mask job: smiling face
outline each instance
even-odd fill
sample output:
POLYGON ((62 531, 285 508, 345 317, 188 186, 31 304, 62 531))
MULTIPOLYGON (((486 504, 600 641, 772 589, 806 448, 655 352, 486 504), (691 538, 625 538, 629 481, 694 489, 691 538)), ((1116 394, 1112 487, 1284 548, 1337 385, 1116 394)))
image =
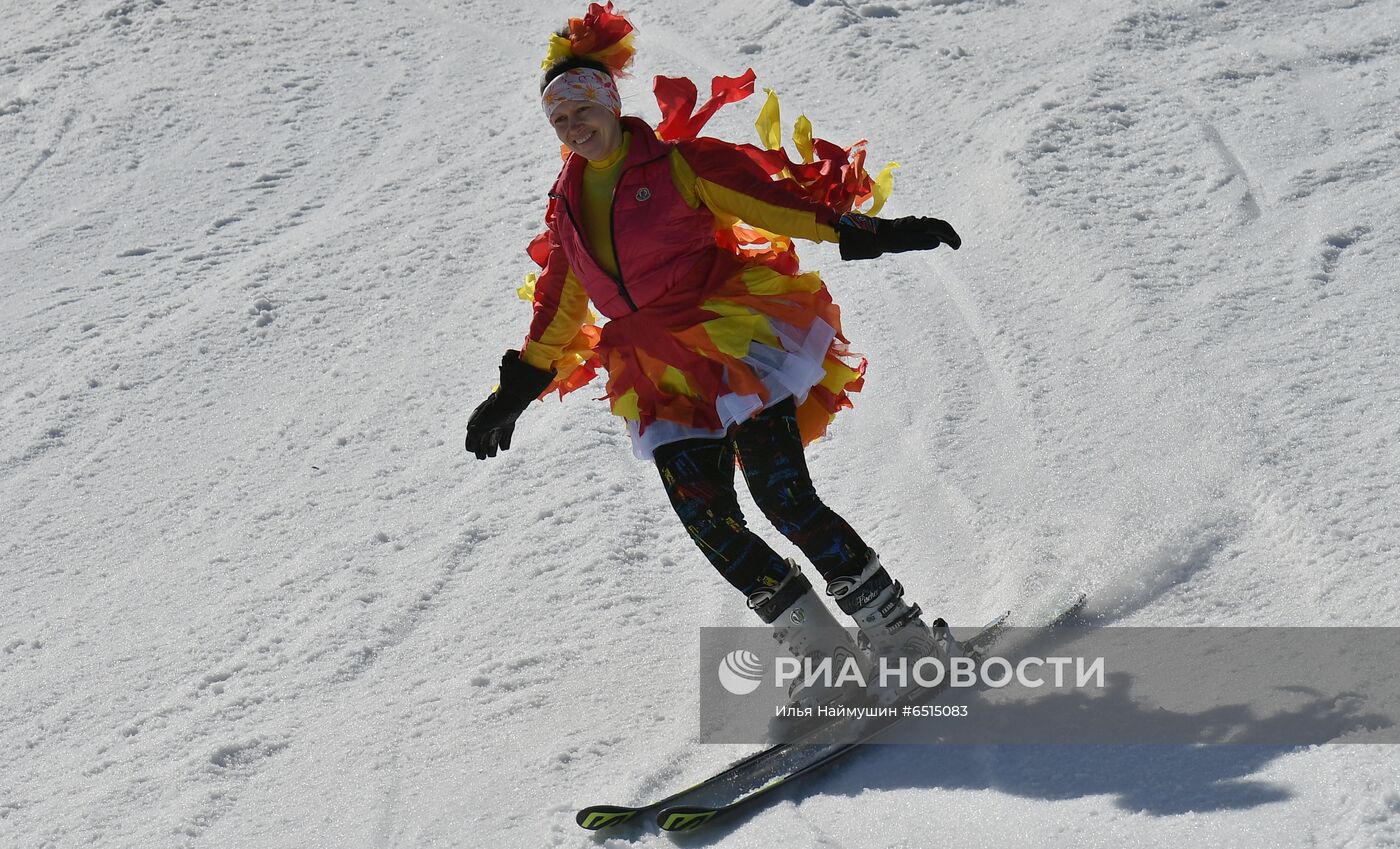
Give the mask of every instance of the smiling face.
POLYGON ((622 142, 622 131, 619 119, 608 107, 591 101, 567 101, 558 105, 551 114, 551 123, 560 141, 575 153, 591 161, 604 160, 616 151, 622 142))

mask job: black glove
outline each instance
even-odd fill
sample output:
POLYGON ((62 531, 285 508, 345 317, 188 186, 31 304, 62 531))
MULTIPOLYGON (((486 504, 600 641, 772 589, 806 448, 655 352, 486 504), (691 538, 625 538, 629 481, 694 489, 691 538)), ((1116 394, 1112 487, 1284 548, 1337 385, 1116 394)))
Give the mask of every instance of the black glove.
POLYGON ((873 259, 883 254, 915 250, 929 250, 945 243, 956 251, 961 245, 961 239, 951 225, 941 219, 921 217, 905 217, 894 219, 882 219, 855 213, 846 213, 835 226, 840 236, 840 254, 843 260, 873 259))
POLYGON ((498 450, 509 449, 516 419, 553 381, 556 372, 540 370, 521 361, 519 351, 509 349, 503 357, 500 368, 500 386, 476 408, 469 419, 465 444, 466 450, 475 454, 479 460, 495 456, 498 450))

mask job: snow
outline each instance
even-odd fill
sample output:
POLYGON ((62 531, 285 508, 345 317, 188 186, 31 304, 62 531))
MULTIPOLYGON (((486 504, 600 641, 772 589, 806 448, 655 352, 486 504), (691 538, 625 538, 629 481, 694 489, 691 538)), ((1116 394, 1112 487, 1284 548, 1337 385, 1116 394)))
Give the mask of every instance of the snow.
MULTIPOLYGON (((522 340, 529 309, 515 298, 559 149, 536 108, 536 71, 547 33, 584 4, 422 1, 206 3, 79 0, 8 9, 0 59, 0 434, 0 776, 0 847, 410 847, 671 845, 657 833, 594 838, 572 823, 581 804, 645 800, 695 778, 740 752, 693 742, 698 628, 751 623, 747 612, 684 536, 650 467, 632 460, 623 427, 587 392, 531 408, 507 454, 481 464, 460 449, 466 415, 494 383, 500 352, 522 340)), ((734 74, 749 66, 828 139, 869 138, 872 162, 900 161, 890 214, 936 214, 959 227, 965 247, 843 265, 828 246, 803 250, 842 303, 848 335, 873 364, 864 393, 808 456, 820 493, 874 544, 914 598, 960 625, 1069 587, 1087 588, 1100 621, 1118 625, 1399 625, 1400 303, 1394 288, 1400 133, 1396 0, 897 0, 718 0, 635 4, 639 65, 622 92, 630 110, 654 119, 650 76, 734 74)), ((1389 746, 880 748, 693 842, 723 846, 1316 846, 1352 849, 1400 845, 1400 757, 1389 746)), ((759 98, 724 110, 708 131, 748 142, 759 98)))

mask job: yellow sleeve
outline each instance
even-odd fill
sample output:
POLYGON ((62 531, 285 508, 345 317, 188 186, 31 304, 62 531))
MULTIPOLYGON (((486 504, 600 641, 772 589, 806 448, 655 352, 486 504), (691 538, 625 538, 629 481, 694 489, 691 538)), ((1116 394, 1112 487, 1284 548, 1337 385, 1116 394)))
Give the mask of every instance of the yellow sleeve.
POLYGON ((696 209, 701 202, 714 213, 720 227, 728 227, 739 221, 771 233, 817 242, 839 242, 839 235, 835 229, 818 221, 816 214, 809 209, 793 208, 758 199, 752 195, 697 175, 676 147, 670 153, 673 180, 690 206, 696 209))
POLYGON ((521 359, 527 364, 543 370, 557 369, 559 360, 563 357, 565 348, 576 337, 588 314, 588 299, 582 285, 572 271, 568 270, 563 276, 562 285, 554 292, 536 291, 536 320, 521 352, 521 359))

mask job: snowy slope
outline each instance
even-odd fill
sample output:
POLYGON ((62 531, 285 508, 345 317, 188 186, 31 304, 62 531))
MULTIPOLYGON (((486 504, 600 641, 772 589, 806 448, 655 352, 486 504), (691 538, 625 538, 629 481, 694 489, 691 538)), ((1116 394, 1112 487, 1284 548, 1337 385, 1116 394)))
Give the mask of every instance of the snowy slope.
MULTIPOLYGON (((431 847, 607 845, 572 824, 577 805, 648 798, 736 756, 737 749, 693 744, 696 628, 751 620, 678 527, 650 467, 633 461, 622 429, 587 392, 532 408, 508 453, 482 464, 460 451, 466 415, 492 385, 500 351, 521 341, 529 309, 515 297, 558 156, 533 94, 544 37, 582 2, 191 3, 112 0, 10 6, 0 47, 0 434, 0 847, 431 847)), ((805 249, 843 306, 848 335, 873 364, 864 393, 809 457, 819 489, 898 570, 911 595, 961 625, 1064 586, 1087 587, 1104 622, 1143 625, 1399 625, 1400 299, 1394 287, 1400 195, 1400 4, 1392 0, 1173 0, 1169 2, 721 0, 634 5, 640 50, 627 108, 651 118, 650 75, 735 73, 748 65, 831 140, 870 139, 872 161, 899 160, 892 214, 934 213, 958 225, 965 248, 843 266, 830 248, 805 249)), ((863 755, 758 814, 713 833, 718 846, 952 846, 1400 846, 1400 756, 1386 746, 1307 749, 893 748, 863 755)), ((758 98, 720 113, 713 134, 750 141, 758 98)))

